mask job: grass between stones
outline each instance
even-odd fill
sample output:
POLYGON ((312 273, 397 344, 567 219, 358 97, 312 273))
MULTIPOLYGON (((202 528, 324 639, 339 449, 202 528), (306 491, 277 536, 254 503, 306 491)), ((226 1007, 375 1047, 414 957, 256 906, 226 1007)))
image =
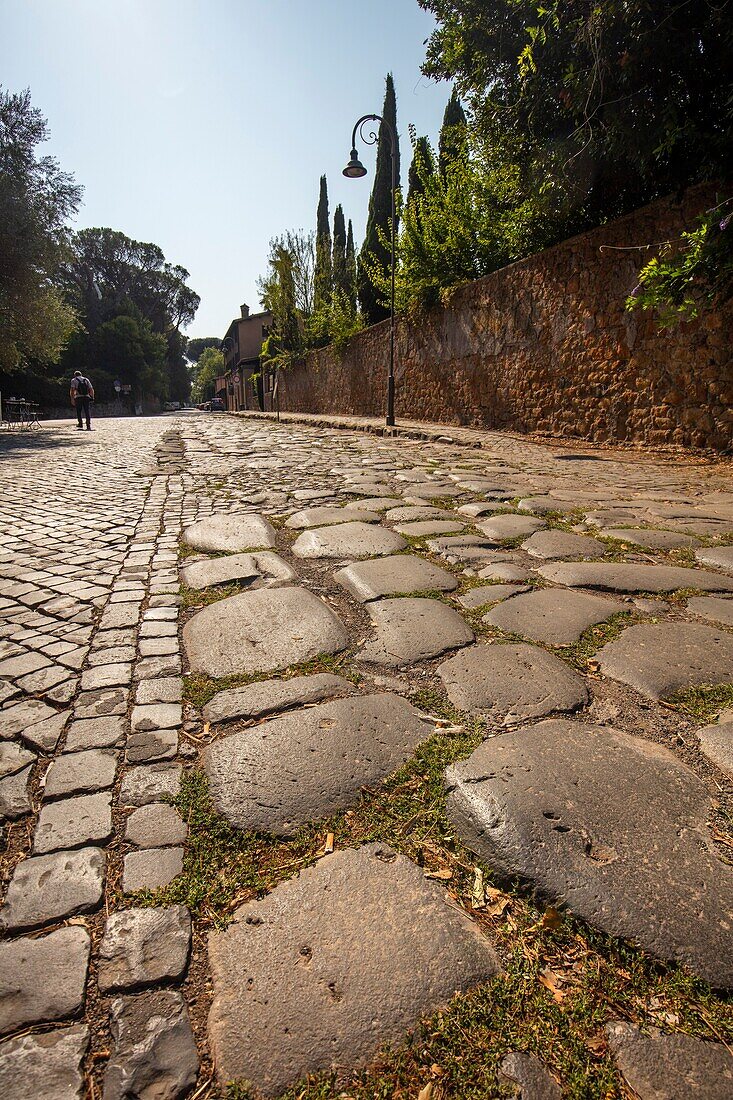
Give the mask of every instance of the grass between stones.
POLYGON ((719 684, 717 685, 699 685, 678 691, 668 698, 667 703, 697 721, 702 722, 710 721, 722 710, 733 707, 733 684, 719 684))
MULTIPOLYGON (((333 833, 336 849, 380 840, 408 856, 445 890, 450 903, 463 907, 491 938, 501 958, 504 974, 454 1000, 408 1033, 403 1045, 383 1048, 372 1066, 336 1080, 333 1074, 314 1075, 284 1093, 281 1100, 412 1100, 430 1083, 430 1100, 478 1100, 505 1095, 496 1077, 502 1057, 511 1050, 534 1051, 562 1081, 565 1096, 580 1100, 628 1096, 608 1051, 603 1025, 612 1018, 733 1043, 733 1004, 678 968, 657 963, 632 946, 591 930, 570 915, 536 907, 519 888, 494 882, 489 867, 476 860, 460 843, 444 810, 443 772, 447 765, 468 755, 489 732, 486 723, 456 711, 437 688, 413 693, 412 702, 442 725, 384 785, 364 792, 359 806, 306 827, 288 841, 234 830, 214 809, 203 772, 189 772, 174 803, 190 828, 183 873, 163 890, 129 899, 131 904, 187 904, 202 928, 224 928, 237 906, 266 893, 322 856, 327 833, 333 833)), ((250 1100, 248 1087, 234 1082, 222 1094, 228 1100, 250 1100)))

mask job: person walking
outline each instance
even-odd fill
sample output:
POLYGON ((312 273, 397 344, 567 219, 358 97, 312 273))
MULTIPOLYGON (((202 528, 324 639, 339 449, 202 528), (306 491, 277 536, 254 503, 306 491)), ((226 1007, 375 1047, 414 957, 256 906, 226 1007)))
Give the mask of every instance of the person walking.
POLYGON ((90 414, 90 403, 94 398, 94 391, 91 381, 77 369, 71 381, 70 390, 71 402, 76 411, 78 423, 77 430, 83 430, 82 418, 86 418, 86 431, 91 431, 90 414))

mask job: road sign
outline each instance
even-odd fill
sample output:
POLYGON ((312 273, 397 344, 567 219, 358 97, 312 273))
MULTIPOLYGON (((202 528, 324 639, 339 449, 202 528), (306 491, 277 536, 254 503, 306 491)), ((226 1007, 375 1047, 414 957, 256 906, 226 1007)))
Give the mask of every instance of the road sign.
POLYGON ((122 388, 122 384, 119 380, 115 380, 114 385, 115 392, 119 394, 122 388))
POLYGON ((233 380, 234 384, 239 384, 240 380, 240 376, 239 372, 235 372, 233 375, 233 380))

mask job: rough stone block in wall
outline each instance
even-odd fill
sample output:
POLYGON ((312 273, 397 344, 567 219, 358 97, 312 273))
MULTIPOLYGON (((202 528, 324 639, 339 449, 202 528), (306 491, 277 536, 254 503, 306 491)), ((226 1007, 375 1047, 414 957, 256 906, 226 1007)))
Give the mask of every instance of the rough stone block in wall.
MULTIPOLYGON (((716 188, 705 186, 692 189, 681 198, 667 198, 456 290, 446 308, 436 309, 415 322, 399 319, 397 337, 397 415, 404 418, 521 431, 541 431, 555 436, 726 449, 733 440, 733 305, 695 321, 661 331, 651 314, 626 314, 623 302, 637 280, 637 270, 653 253, 602 249, 605 244, 624 248, 672 238, 693 224, 697 214, 715 202, 716 188)), ((310 354, 304 364, 285 373, 281 381, 281 409, 290 411, 382 416, 390 335, 387 321, 353 337, 342 359, 325 348, 310 354)))

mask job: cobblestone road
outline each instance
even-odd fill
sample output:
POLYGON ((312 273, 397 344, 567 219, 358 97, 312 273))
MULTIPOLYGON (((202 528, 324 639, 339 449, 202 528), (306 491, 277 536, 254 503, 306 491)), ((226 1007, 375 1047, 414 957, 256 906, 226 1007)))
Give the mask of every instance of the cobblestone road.
MULTIPOLYGON (((539 898, 596 930, 720 990, 733 986, 731 779, 733 775, 733 502, 724 465, 544 446, 489 432, 479 448, 369 436, 350 431, 192 414, 166 418, 98 422, 91 438, 56 424, 30 436, 0 436, 0 799, 3 903, 0 909, 0 1083, 7 1098, 222 1098, 231 1080, 276 1097, 310 1074, 327 1074, 292 1096, 347 1096, 327 1075, 339 1068, 355 1097, 391 1094, 352 1073, 461 991, 502 989, 520 916, 539 898)), ((726 1097, 733 1091, 732 1061, 717 1026, 680 1022, 637 995, 636 1013, 605 1013, 603 1038, 587 1051, 587 1093, 573 1091, 565 1042, 507 1036, 475 1071, 476 1095, 602 1095, 602 1076, 644 1098, 674 1078, 679 1095, 726 1097)), ((530 959, 555 1010, 577 981, 578 953, 568 965, 530 959)), ((436 1065, 426 1050, 415 1096, 463 1096, 459 1072, 436 1065)))

